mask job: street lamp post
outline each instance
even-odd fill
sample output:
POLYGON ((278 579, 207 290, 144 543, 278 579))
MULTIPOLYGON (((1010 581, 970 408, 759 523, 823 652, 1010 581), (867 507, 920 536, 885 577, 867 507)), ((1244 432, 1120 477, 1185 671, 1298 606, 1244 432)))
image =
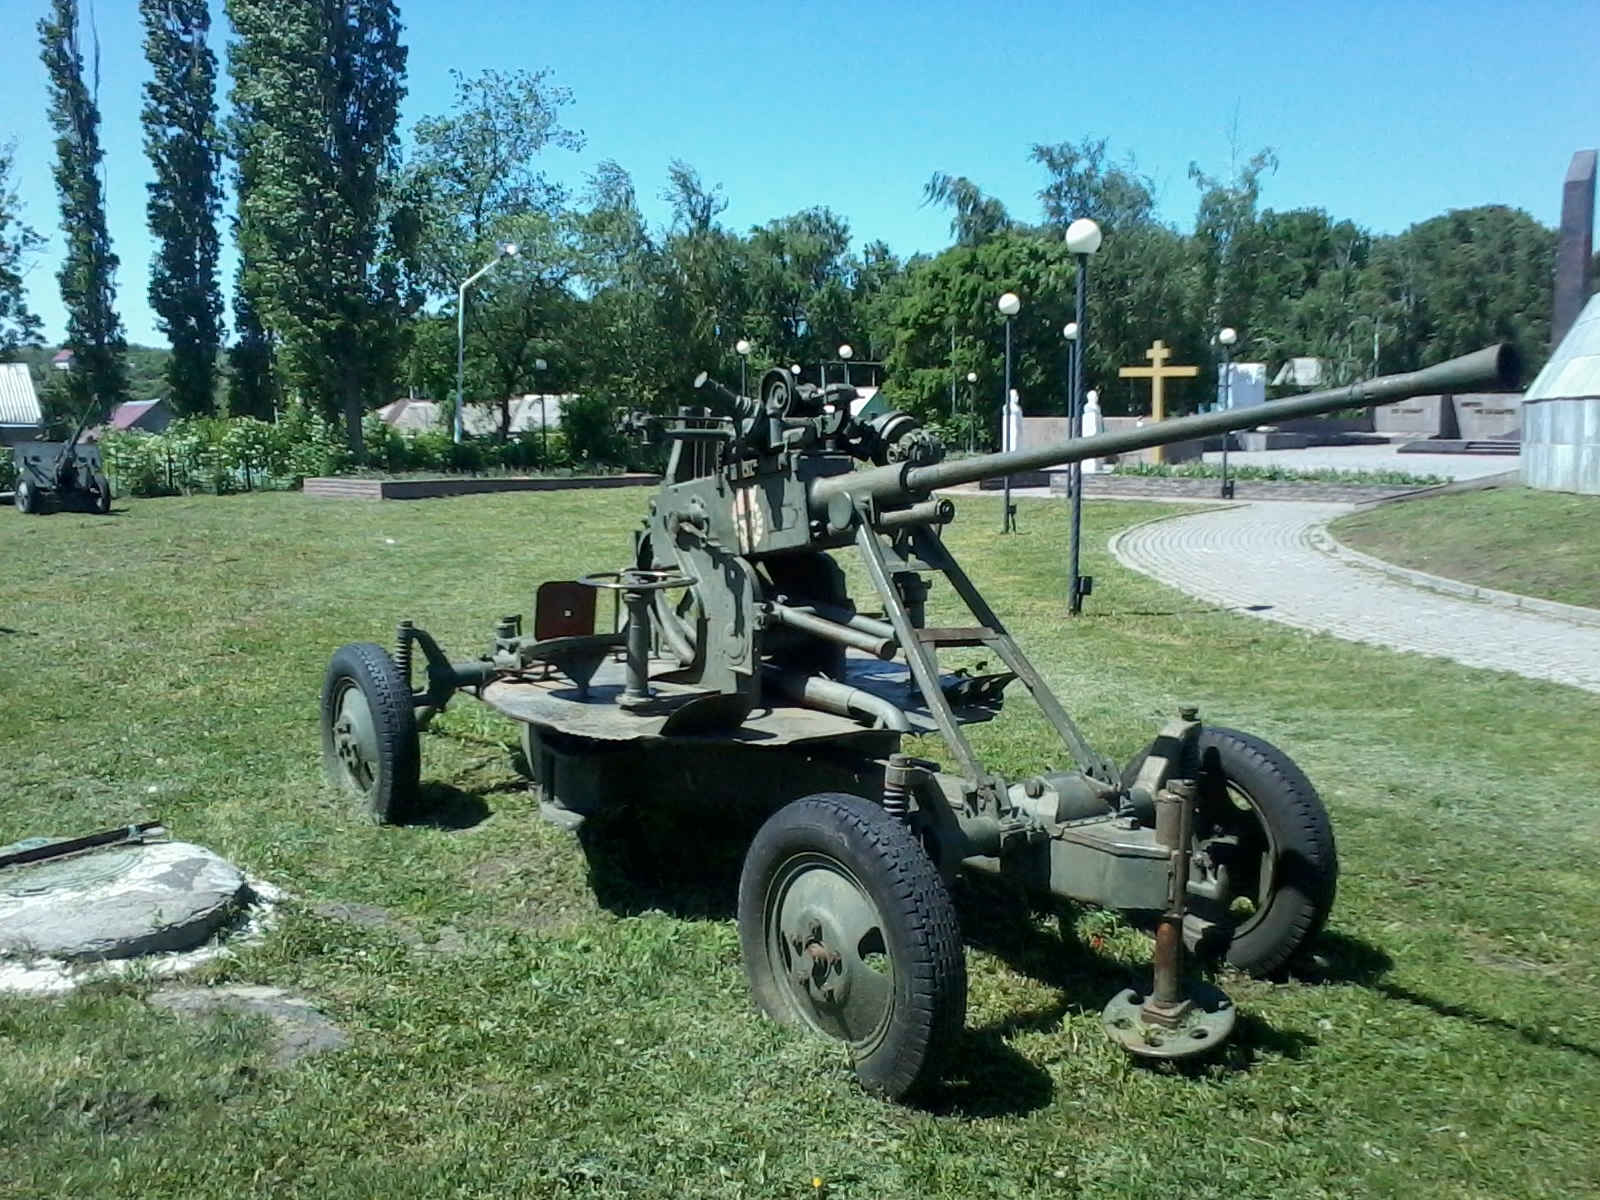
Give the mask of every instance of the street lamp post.
MULTIPOLYGON (((549 470, 548 449, 548 428, 546 399, 547 401, 546 388, 541 378, 539 385, 539 395, 541 415, 541 469, 549 470)), ((548 368, 547 360, 537 357, 534 363, 535 373, 542 373, 548 368)))
MULTIPOLYGON (((1224 410, 1232 410, 1231 388, 1232 384, 1231 361, 1232 346, 1237 342, 1237 333, 1232 327, 1225 327, 1219 333, 1217 339, 1222 348, 1223 362, 1222 368, 1224 381, 1222 406, 1224 410)), ((1229 476, 1228 452, 1233 433, 1224 433, 1222 439, 1221 482, 1220 495, 1222 499, 1232 499, 1234 495, 1234 485, 1229 476)))
POLYGON ((496 266, 502 259, 516 256, 519 247, 513 243, 501 243, 495 258, 473 273, 458 286, 458 347, 457 380, 453 426, 453 440, 457 443, 461 442, 463 425, 465 298, 468 287, 496 266))
POLYGON ((1079 325, 1075 322, 1069 322, 1063 329, 1063 336, 1068 345, 1067 412, 1069 419, 1069 435, 1075 436, 1075 428, 1073 422, 1078 412, 1078 398, 1075 389, 1078 376, 1079 334, 1079 325))
POLYGON ((747 360, 752 348, 751 344, 748 340, 740 338, 736 343, 735 349, 740 358, 741 372, 741 385, 740 392, 742 396, 748 394, 747 383, 747 360))
MULTIPOLYGON (((1099 227, 1092 219, 1080 218, 1069 225, 1065 235, 1066 248, 1077 258, 1075 309, 1076 336, 1073 340, 1073 374, 1069 420, 1070 437, 1081 437, 1084 390, 1084 362, 1087 354, 1089 330, 1087 304, 1089 259, 1102 245, 1103 236, 1099 227)), ((1080 462, 1073 462, 1069 469, 1071 513, 1069 552, 1069 615, 1079 615, 1083 598, 1092 592, 1093 580, 1080 574, 1082 495, 1082 467, 1080 462)))
POLYGON ((975 452, 975 433, 976 419, 975 388, 978 378, 976 371, 969 371, 966 377, 969 387, 967 449, 969 453, 975 452))
MULTIPOLYGON (((1012 393, 1012 320, 1020 310, 1020 299, 1013 293, 1007 292, 998 299, 997 308, 1005 318, 1004 388, 1000 415, 1002 451, 1016 449, 1008 444, 1008 433, 1010 421, 1009 405, 1012 393)), ((1011 479, 1009 473, 1003 479, 1003 515, 1002 534, 1016 531, 1015 508, 1011 499, 1011 479)))
POLYGON ((844 381, 847 387, 850 383, 849 365, 853 355, 853 348, 848 344, 843 344, 838 349, 838 354, 844 365, 844 381))

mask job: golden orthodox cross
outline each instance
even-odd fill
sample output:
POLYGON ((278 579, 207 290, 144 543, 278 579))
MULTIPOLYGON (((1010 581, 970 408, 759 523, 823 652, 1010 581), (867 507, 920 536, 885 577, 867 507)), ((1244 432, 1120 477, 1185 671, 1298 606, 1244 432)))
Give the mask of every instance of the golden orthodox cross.
MULTIPOLYGON (((1200 368, 1194 366, 1165 366, 1166 361, 1173 353, 1159 338, 1145 354, 1152 364, 1148 367, 1121 367, 1118 375, 1123 378, 1147 378, 1151 380, 1152 394, 1151 416, 1154 421, 1165 420, 1164 382, 1168 379, 1196 377, 1200 368)), ((1161 449, 1157 446, 1155 456, 1157 462, 1165 461, 1161 449)))

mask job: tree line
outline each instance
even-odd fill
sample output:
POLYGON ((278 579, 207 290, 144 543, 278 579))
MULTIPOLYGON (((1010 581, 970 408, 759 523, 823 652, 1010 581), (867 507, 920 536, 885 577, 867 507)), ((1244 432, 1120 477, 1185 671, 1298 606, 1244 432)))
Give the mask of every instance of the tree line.
MULTIPOLYGON (((693 400, 688 383, 702 369, 736 381, 746 341, 749 368, 830 361, 848 343, 858 362, 877 362, 888 398, 928 420, 994 429, 1002 387, 1004 326, 994 302, 1008 290, 1024 301, 1013 328, 1015 381, 1027 412, 1062 412, 1075 263, 1062 238, 1073 218, 1095 218, 1106 237, 1092 264, 1087 374, 1108 412, 1139 411, 1145 396, 1115 375, 1158 337, 1206 371, 1180 402, 1206 399, 1221 326, 1239 330, 1235 359, 1277 362, 1296 354, 1323 358, 1336 381, 1426 365, 1498 339, 1515 340, 1536 365, 1548 345, 1555 234, 1524 212, 1495 206, 1449 212, 1390 237, 1317 209, 1265 210, 1260 193, 1278 160, 1265 150, 1216 178, 1192 166, 1196 215, 1185 230, 1159 216, 1154 181, 1100 138, 1031 147, 1040 180, 1036 219, 1021 219, 969 178, 935 172, 922 200, 950 211, 952 246, 902 259, 879 240, 858 244, 845 218, 825 208, 806 209, 742 231, 726 225, 727 196, 685 162, 673 162, 661 193, 669 216, 656 225, 644 218, 634 178, 606 160, 575 193, 555 184, 541 168, 550 153, 584 146, 563 118, 572 97, 543 70, 457 75, 451 108, 418 120, 401 146, 406 50, 394 0, 225 0, 227 116, 218 108, 221 77, 207 0, 140 0, 149 73, 142 117, 152 174, 146 207, 153 251, 149 303, 171 347, 165 385, 180 414, 270 417, 293 399, 336 425, 359 457, 366 413, 404 393, 448 399, 455 388, 458 285, 488 262, 468 301, 466 387, 469 401, 499 403, 506 435, 511 397, 533 391, 577 394, 563 411, 569 445, 589 457, 616 457, 608 416, 615 406, 660 410, 693 400), (220 230, 226 225, 239 252, 226 337, 220 230)), ((92 30, 87 77, 79 0, 53 0, 38 29, 48 80, 65 254, 58 277, 73 360, 54 402, 72 412, 127 396, 127 348, 115 301, 116 257, 106 229, 92 30)), ((14 357, 39 344, 39 323, 26 306, 21 270, 42 241, 18 213, 10 148, 0 146, 0 356, 14 357)))

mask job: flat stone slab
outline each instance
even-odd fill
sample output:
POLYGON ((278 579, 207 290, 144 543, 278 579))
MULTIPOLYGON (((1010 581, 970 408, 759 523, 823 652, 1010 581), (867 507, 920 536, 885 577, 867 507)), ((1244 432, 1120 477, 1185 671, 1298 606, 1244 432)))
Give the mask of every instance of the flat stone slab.
POLYGON ((347 1048, 351 1043, 349 1036, 321 1012, 312 1001, 290 995, 283 989, 253 985, 239 985, 212 987, 189 987, 168 985, 148 996, 150 1005, 182 1014, 208 1014, 219 1011, 264 1017, 274 1024, 276 1035, 272 1058, 274 1065, 285 1066, 308 1055, 347 1048))
POLYGON ((202 846, 181 842, 119 846, 63 859, 0 869, 0 958, 46 958, 74 962, 129 958, 148 954, 189 950, 201 945, 242 912, 254 897, 246 878, 236 867, 202 846))

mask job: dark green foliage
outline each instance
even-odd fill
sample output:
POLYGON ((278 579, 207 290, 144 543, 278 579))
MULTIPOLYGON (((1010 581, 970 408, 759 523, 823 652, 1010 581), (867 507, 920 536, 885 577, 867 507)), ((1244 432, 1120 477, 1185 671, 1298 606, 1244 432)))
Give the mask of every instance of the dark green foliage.
POLYGON ((153 73, 145 88, 145 148, 154 169, 147 206, 149 226, 156 245, 149 290, 150 303, 174 350, 167 368, 171 403, 182 414, 207 414, 213 411, 222 308, 218 277, 221 145, 215 106, 216 59, 207 42, 210 23, 207 0, 141 0, 140 9, 145 28, 145 54, 153 73))
POLYGON ((23 277, 29 261, 45 240, 21 219, 19 201, 13 177, 15 142, 0 143, 0 361, 14 361, 22 347, 38 345, 41 321, 27 306, 23 277))
POLYGON ((1497 340, 1516 341, 1534 368, 1545 359, 1549 341, 1556 234, 1520 210, 1494 205, 1450 212, 1417 225, 1378 246, 1374 256, 1385 275, 1398 309, 1398 351, 1406 364, 1428 365, 1497 340))
POLYGON ((363 412, 391 398, 409 295, 405 280, 404 222, 391 203, 405 57, 397 10, 392 0, 228 0, 227 12, 238 35, 229 52, 234 112, 231 129, 239 176, 238 242, 244 265, 239 288, 273 340, 281 381, 332 418, 342 418, 350 446, 359 454, 363 412))
MULTIPOLYGON (((83 57, 79 45, 79 12, 76 0, 52 0, 50 15, 38 22, 42 56, 49 78, 49 118, 56 135, 55 181, 60 200, 65 251, 58 278, 67 318, 66 348, 73 352, 73 368, 64 383, 63 403, 70 412, 80 413, 93 402, 102 412, 126 398, 123 327, 115 309, 114 273, 118 263, 107 231, 101 175, 100 117, 96 101, 85 81, 83 57)), ((98 78, 98 46, 94 57, 98 78)))
POLYGON ((273 337, 264 329, 244 288, 245 268, 241 266, 234 293, 235 334, 233 343, 228 349, 227 411, 234 416, 270 417, 276 409, 278 394, 274 365, 273 337))

